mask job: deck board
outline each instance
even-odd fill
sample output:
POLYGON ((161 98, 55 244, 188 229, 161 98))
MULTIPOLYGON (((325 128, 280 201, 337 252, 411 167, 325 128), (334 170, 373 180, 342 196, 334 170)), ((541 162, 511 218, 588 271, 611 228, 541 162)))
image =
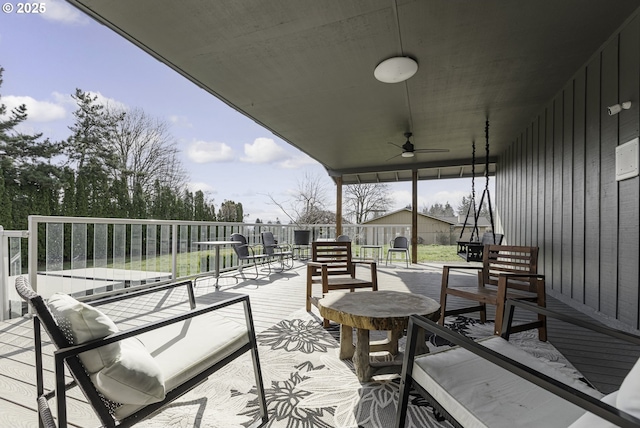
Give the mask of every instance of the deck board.
MULTIPOLYGON (((216 291, 213 280, 203 279, 198 281, 195 291, 198 304, 214 303, 242 294, 249 294, 256 330, 258 334, 305 306, 306 272, 303 263, 297 262, 295 269, 262 277, 257 280, 244 280, 237 282, 227 274, 220 279, 221 287, 216 291)), ((0 426, 33 427, 36 423, 34 356, 32 338, 32 320, 24 318, 0 323, 0 409, 0 426)), ((622 344, 605 337, 600 337, 557 321, 549 321, 549 339, 588 380, 604 393, 618 389, 623 378, 640 354, 639 347, 622 344)), ((101 307, 123 329, 181 312, 188 309, 185 289, 182 288, 139 299, 134 303, 124 302, 101 307)), ((440 296, 441 264, 415 264, 407 268, 399 264, 393 267, 378 266, 379 289, 419 293, 438 301, 440 296)), ((79 391, 71 390, 70 395, 69 414, 70 426, 97 426, 97 420, 83 401, 79 391)), ((53 346, 49 344, 44 349, 45 385, 50 388, 53 384, 53 346)), ((585 319, 590 318, 554 298, 548 298, 548 308, 585 319)), ((477 287, 475 272, 455 271, 450 274, 461 285, 477 287)), ((225 309, 226 315, 242 322, 245 314, 239 304, 225 309)), ((447 301, 450 308, 459 307, 469 302, 451 296, 447 301)), ((366 278, 369 273, 366 267, 358 266, 358 277, 366 278)), ((312 290, 316 296, 322 292, 318 283, 312 290)), ((492 319, 494 315, 493 307, 488 307, 488 318, 492 319)), ((516 320, 527 319, 516 312, 516 320)))

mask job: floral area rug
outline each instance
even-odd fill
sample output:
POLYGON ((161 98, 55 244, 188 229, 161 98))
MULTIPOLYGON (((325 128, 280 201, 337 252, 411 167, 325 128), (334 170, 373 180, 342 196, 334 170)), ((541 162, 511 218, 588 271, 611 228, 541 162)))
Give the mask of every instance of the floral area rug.
MULTIPOLYGON (((338 359, 339 326, 332 324, 329 329, 323 329, 320 317, 315 314, 301 310, 258 335, 259 352, 270 420, 266 427, 301 428, 388 428, 394 426, 399 383, 399 376, 392 375, 362 383, 356 378, 352 362, 338 359)), ((202 384, 142 424, 147 427, 176 427, 246 428, 256 419, 258 412, 252 362, 249 356, 245 355, 219 371, 202 384)), ((537 331, 518 333, 511 338, 535 355, 577 377, 581 376, 550 344, 537 341, 537 331)), ((451 427, 447 422, 437 422, 430 407, 416 394, 410 398, 406 427, 451 427)), ((452 328, 472 338, 491 336, 492 323, 482 324, 469 318, 459 317, 446 320, 452 328)), ((450 344, 431 336, 429 346, 432 350, 450 344)), ((404 350, 404 338, 399 347, 404 350)))

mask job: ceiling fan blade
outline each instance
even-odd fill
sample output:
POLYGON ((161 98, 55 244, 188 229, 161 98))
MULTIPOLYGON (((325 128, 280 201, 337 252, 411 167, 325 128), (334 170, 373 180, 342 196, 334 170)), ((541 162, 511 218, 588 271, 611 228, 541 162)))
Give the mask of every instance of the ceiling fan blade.
POLYGON ((402 149, 402 146, 399 145, 392 142, 388 142, 388 144, 390 144, 401 149, 402 149))
POLYGON ((451 150, 447 149, 416 149, 415 152, 418 153, 443 153, 448 152, 451 150))
POLYGON ((402 155, 402 153, 395 155, 385 161, 387 162, 398 157, 402 155))

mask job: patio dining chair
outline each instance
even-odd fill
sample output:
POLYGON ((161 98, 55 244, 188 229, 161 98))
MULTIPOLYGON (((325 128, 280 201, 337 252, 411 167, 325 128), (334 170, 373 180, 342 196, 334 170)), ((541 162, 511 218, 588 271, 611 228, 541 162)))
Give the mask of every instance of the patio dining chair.
POLYGON ((410 262, 409 247, 407 238, 403 236, 398 236, 390 242, 390 247, 387 252, 387 256, 385 265, 388 265, 391 254, 404 254, 404 256, 407 268, 408 268, 410 262))
POLYGON ((255 246, 249 245, 245 236, 239 233, 235 233, 231 235, 230 240, 239 243, 233 246, 234 251, 239 261, 239 265, 238 270, 240 274, 242 274, 244 265, 254 265, 256 275, 253 279, 257 279, 259 276, 258 265, 264 265, 266 262, 270 274, 270 267, 268 263, 269 256, 256 250, 255 246))
POLYGON ((276 241, 272 232, 264 231, 266 232, 261 232, 261 237, 263 248, 263 252, 267 257, 269 262, 276 260, 280 263, 281 271, 293 268, 293 252, 288 244, 280 244, 276 241))

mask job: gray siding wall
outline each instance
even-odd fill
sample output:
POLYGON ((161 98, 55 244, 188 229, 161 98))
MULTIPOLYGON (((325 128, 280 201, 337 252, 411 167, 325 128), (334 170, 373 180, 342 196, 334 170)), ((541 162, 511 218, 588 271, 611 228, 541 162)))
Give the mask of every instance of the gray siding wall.
POLYGON ((497 209, 507 244, 534 245, 540 248, 540 269, 545 275, 549 292, 572 299, 577 305, 584 305, 634 329, 640 329, 640 231, 640 181, 638 177, 615 182, 615 147, 639 136, 640 114, 640 20, 636 15, 597 53, 531 121, 513 141, 508 150, 500 154, 496 175, 497 209), (615 116, 608 116, 607 106, 632 100, 632 108, 615 116))

